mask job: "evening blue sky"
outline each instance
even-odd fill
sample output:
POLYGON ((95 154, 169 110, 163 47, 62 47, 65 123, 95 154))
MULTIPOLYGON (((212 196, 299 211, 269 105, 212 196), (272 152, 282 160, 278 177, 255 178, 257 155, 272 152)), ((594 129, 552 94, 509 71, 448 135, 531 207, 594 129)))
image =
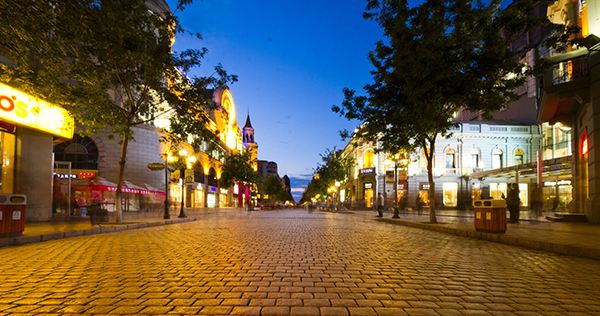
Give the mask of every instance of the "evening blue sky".
MULTIPOLYGON (((259 146, 259 159, 278 162, 280 176, 287 174, 291 177, 296 199, 301 195, 299 188, 305 186, 325 149, 344 146, 337 131, 344 129, 353 129, 358 123, 347 121, 331 111, 332 104, 340 104, 343 98, 342 91, 344 87, 360 89, 371 80, 368 52, 373 49, 376 41, 381 38, 381 31, 375 23, 361 18, 365 5, 365 0, 293 1, 271 0, 260 1, 244 0, 197 0, 182 12, 176 12, 185 30, 202 33, 202 41, 190 36, 178 35, 174 49, 207 47, 209 51, 204 66, 197 70, 203 74, 217 63, 221 63, 228 72, 239 76, 239 81, 230 86, 237 107, 238 123, 243 127, 248 109, 255 129, 255 139, 259 146)), ((174 1, 169 1, 174 10, 174 1)))

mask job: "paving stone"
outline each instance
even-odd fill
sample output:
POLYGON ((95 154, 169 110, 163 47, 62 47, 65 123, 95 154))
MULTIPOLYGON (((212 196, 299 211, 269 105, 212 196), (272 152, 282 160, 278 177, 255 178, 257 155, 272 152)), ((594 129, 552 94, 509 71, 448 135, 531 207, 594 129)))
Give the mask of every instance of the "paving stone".
POLYGON ((310 213, 296 210, 248 213, 231 210, 206 214, 201 221, 98 235, 88 235, 0 249, 2 268, 0 274, 0 314, 100 314, 119 313, 144 314, 194 314, 219 315, 231 313, 257 315, 402 315, 410 314, 453 315, 458 313, 476 315, 557 315, 600 314, 600 262, 553 254, 400 226, 387 225, 358 214, 310 213))

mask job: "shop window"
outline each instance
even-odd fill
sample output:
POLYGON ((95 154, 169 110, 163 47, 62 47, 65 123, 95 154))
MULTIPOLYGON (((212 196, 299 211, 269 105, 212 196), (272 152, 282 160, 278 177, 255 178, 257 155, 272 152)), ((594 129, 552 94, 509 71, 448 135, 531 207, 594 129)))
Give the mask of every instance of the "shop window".
POLYGON ((3 193, 14 193, 14 175, 15 141, 15 135, 10 133, 0 132, 0 154, 2 159, 2 163, 0 165, 0 191, 3 193))
POLYGON ((454 149, 449 147, 445 150, 445 167, 448 169, 455 169, 456 167, 456 153, 454 149))
POLYGON ((443 202, 444 206, 452 207, 456 207, 457 205, 458 189, 458 183, 454 182, 445 182, 447 183, 443 183, 443 202))
POLYGON ((67 141, 54 146, 55 161, 70 161, 73 169, 81 169, 98 170, 98 155, 99 157, 98 149, 95 143, 91 138, 75 134, 72 140, 67 141))
POLYGON ((367 149, 364 154, 364 163, 363 168, 373 168, 374 166, 374 150, 372 149, 367 149))
POLYGON ((527 207, 529 206, 528 199, 528 184, 526 183, 519 183, 518 185, 519 191, 519 195, 521 206, 527 207))
POLYGON ((517 148, 514 153, 514 164, 516 165, 520 165, 524 163, 524 153, 522 149, 517 148))
POLYGON ((501 199, 506 198, 507 194, 507 184, 505 183, 490 183, 490 196, 494 199, 501 199))
POLYGON ((503 153, 501 149, 495 148, 492 153, 492 169, 498 169, 503 167, 503 153))

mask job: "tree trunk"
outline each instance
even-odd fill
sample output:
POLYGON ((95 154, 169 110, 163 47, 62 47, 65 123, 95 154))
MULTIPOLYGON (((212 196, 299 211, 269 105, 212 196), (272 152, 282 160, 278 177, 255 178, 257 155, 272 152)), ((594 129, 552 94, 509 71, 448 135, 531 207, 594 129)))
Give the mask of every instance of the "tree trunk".
POLYGON ((427 168, 428 176, 429 190, 430 212, 430 223, 437 223, 436 215, 435 210, 436 201, 435 192, 435 185, 433 177, 433 162, 435 155, 434 156, 435 144, 435 140, 432 140, 429 144, 429 153, 430 154, 426 155, 427 161, 427 168))
POLYGON ((116 216, 116 223, 122 223, 122 215, 123 217, 122 208, 122 203, 121 205, 122 198, 122 191, 124 172, 125 168, 127 151, 129 139, 128 132, 127 132, 122 136, 121 153, 119 163, 119 169, 117 181, 116 200, 115 214, 116 216))

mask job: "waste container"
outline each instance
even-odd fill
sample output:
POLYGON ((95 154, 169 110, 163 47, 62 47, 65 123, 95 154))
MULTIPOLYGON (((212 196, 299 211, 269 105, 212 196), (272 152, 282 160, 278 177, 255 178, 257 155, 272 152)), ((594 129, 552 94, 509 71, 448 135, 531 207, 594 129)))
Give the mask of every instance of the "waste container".
POLYGON ((109 219, 108 211, 99 204, 91 204, 87 209, 87 213, 90 218, 90 221, 92 225, 96 225, 104 223, 108 223, 109 219))
POLYGON ((503 233, 505 232, 507 227, 506 220, 506 201, 502 199, 483 199, 481 200, 474 200, 473 203, 475 215, 475 221, 474 219, 475 229, 478 231, 486 232, 503 233))
POLYGON ((0 236, 6 237, 7 236, 12 236, 21 235, 24 230, 26 203, 26 196, 21 194, 0 194, 0 236))

